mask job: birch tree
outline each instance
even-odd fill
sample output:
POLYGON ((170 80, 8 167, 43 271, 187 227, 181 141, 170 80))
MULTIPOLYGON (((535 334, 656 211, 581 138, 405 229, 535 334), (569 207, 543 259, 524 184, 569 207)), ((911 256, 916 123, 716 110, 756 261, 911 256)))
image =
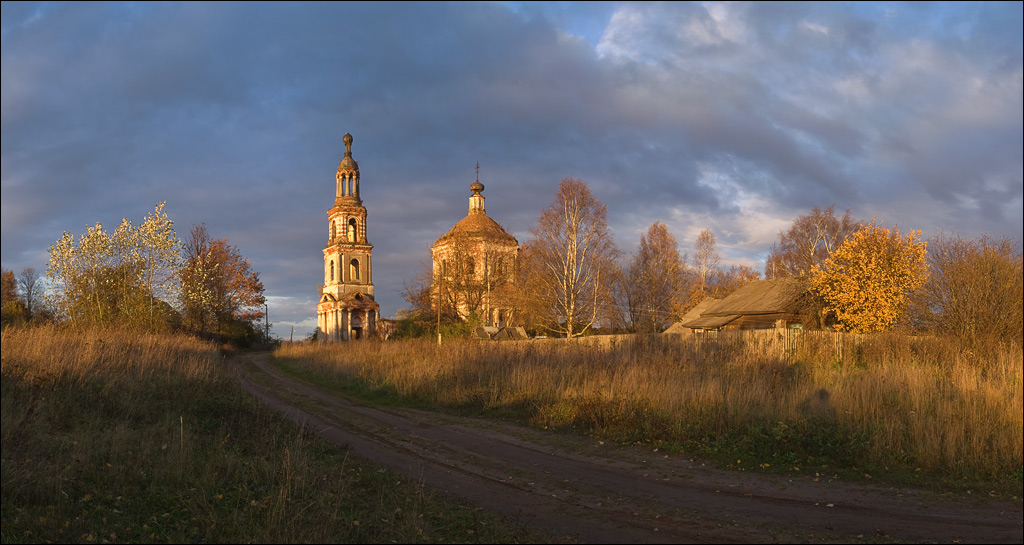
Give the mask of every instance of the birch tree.
POLYGON ((156 328, 166 324, 170 307, 165 299, 175 286, 180 252, 173 225, 163 212, 164 203, 159 203, 138 229, 125 217, 112 233, 106 231, 100 222, 90 227, 77 239, 67 232, 51 247, 47 275, 55 289, 48 297, 48 301, 59 317, 78 325, 132 325, 156 328))
MULTIPOLYGON (((163 209, 167 202, 160 202, 134 232, 133 259, 140 263, 143 274, 141 280, 146 292, 153 298, 163 301, 177 301, 180 286, 180 271, 183 264, 182 259, 183 247, 174 230, 173 223, 163 209)), ((150 314, 149 319, 152 326, 155 318, 156 305, 149 305, 150 314)))
POLYGON ((41 279, 35 268, 27 267, 18 275, 17 282, 18 290, 26 309, 26 317, 30 320, 42 313, 41 303, 41 279))
POLYGON ((797 218, 787 232, 780 232, 778 242, 773 247, 766 261, 765 278, 770 279, 788 276, 805 276, 810 274, 815 265, 820 265, 840 247, 845 239, 861 227, 861 222, 853 218, 848 209, 840 218, 835 216, 835 203, 822 210, 815 206, 811 213, 797 218))
POLYGON ((701 300, 709 291, 708 286, 712 275, 720 260, 716 245, 716 239, 712 231, 706 228, 700 232, 694 244, 693 264, 695 273, 696 286, 693 290, 700 293, 701 300))
POLYGON ((570 337, 582 335, 607 313, 610 303, 612 274, 617 251, 607 227, 607 208, 596 199, 582 180, 565 177, 560 184, 554 200, 541 214, 524 251, 524 265, 533 269, 525 274, 528 279, 524 281, 527 296, 537 301, 542 311, 540 326, 552 332, 570 337))

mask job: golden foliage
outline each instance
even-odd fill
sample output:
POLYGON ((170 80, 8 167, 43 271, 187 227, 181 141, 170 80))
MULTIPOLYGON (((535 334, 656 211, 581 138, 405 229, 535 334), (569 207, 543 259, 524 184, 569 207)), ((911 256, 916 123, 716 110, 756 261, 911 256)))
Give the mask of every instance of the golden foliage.
POLYGON ((911 231, 902 237, 897 228, 885 229, 873 221, 849 237, 822 265, 815 265, 812 270, 811 287, 826 300, 826 310, 835 312, 839 329, 856 332, 883 331, 896 322, 906 306, 908 293, 921 287, 927 279, 928 267, 926 260, 927 243, 920 240, 921 231, 911 231))

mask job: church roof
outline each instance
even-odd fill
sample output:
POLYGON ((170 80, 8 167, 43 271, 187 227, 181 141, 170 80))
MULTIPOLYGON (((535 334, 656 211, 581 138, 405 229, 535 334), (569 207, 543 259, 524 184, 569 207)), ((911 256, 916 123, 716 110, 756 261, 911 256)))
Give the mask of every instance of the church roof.
POLYGON ((505 243, 518 246, 517 240, 509 234, 493 219, 482 213, 472 213, 461 220, 444 235, 437 239, 434 246, 440 245, 461 234, 473 238, 479 238, 493 242, 505 243))
POLYGON ((320 303, 335 303, 337 307, 355 309, 366 309, 379 310, 379 305, 371 294, 357 292, 344 294, 339 298, 334 297, 331 293, 326 293, 321 296, 320 303))
POLYGON ((489 242, 518 247, 518 241, 504 230, 497 222, 486 215, 482 193, 484 186, 479 180, 479 162, 477 168, 477 179, 470 187, 472 194, 469 199, 469 208, 468 215, 460 221, 444 235, 435 242, 434 247, 444 244, 453 238, 460 235, 489 242))

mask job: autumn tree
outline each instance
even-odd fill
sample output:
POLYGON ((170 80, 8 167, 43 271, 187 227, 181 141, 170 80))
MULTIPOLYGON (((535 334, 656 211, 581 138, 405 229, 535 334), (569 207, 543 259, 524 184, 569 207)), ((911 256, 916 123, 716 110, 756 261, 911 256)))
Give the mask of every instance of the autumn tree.
POLYGON ((641 237, 638 250, 624 270, 616 276, 615 289, 617 302, 616 306, 620 319, 630 331, 660 332, 676 320, 676 309, 685 291, 688 271, 684 259, 680 255, 676 240, 664 224, 655 221, 641 237))
MULTIPOLYGON (((162 202, 156 206, 154 211, 147 215, 132 235, 130 244, 133 260, 138 261, 141 271, 141 283, 144 290, 150 297, 160 301, 172 302, 177 299, 180 286, 180 272, 182 265, 182 244, 175 232, 172 221, 164 210, 166 202, 162 202)), ((156 318, 156 305, 149 305, 151 327, 156 318)))
POLYGON ((787 231, 779 233, 777 243, 773 247, 766 260, 765 278, 770 279, 788 276, 800 276, 810 274, 814 266, 819 265, 841 246, 844 240, 861 226, 861 223, 853 218, 848 210, 840 217, 835 216, 835 203, 824 209, 814 207, 811 213, 798 217, 787 231))
POLYGON ((1024 325, 1024 275, 1022 271, 1022 255, 1016 242, 1008 238, 996 239, 986 236, 976 239, 964 240, 959 235, 947 236, 938 235, 928 245, 929 278, 912 302, 914 314, 920 326, 928 330, 953 335, 966 343, 979 346, 991 341, 1009 341, 1021 344, 1024 325))
POLYGON ((716 239, 712 231, 706 228, 700 232, 694 244, 694 251, 692 256, 694 272, 694 284, 691 290, 697 293, 698 301, 704 298, 709 292, 709 284, 714 271, 720 260, 716 245, 716 239))
POLYGON ((186 327, 201 333, 215 333, 230 340, 244 342, 251 340, 258 335, 258 321, 264 317, 264 288, 257 272, 252 271, 250 261, 242 256, 238 249, 225 239, 211 239, 204 224, 192 226, 189 239, 185 243, 185 264, 181 271, 181 306, 186 327))
POLYGON ((4 325, 20 323, 26 319, 26 311, 25 306, 18 293, 17 286, 17 281, 14 272, 3 268, 0 276, 0 314, 0 322, 4 325))
POLYGON ((515 272, 517 282, 510 294, 510 305, 515 311, 518 323, 523 325, 530 331, 536 333, 548 331, 547 327, 551 315, 552 300, 540 296, 540 291, 536 288, 546 281, 541 277, 548 274, 540 262, 541 255, 535 251, 529 240, 522 245, 515 272))
POLYGON ((919 240, 921 232, 913 231, 902 237, 897 228, 885 229, 873 221, 848 237, 845 242, 820 264, 812 266, 811 287, 825 299, 827 311, 834 312, 840 329, 855 332, 881 331, 896 323, 907 304, 908 294, 922 286, 929 275, 926 261, 927 243, 919 240))
POLYGON ((55 288, 50 297, 51 308, 76 325, 130 325, 153 328, 165 327, 172 318, 171 306, 160 297, 168 297, 176 290, 180 247, 171 222, 166 217, 161 202, 137 228, 126 217, 111 234, 98 222, 77 239, 67 231, 51 248, 47 274, 55 288))
POLYGON ((404 283, 402 293, 403 297, 409 305, 407 312, 415 314, 422 314, 428 316, 432 314, 435 308, 435 303, 431 294, 431 288, 433 281, 432 266, 428 263, 420 262, 419 271, 417 275, 411 280, 404 283))
POLYGON ((758 271, 747 265, 732 265, 727 269, 723 269, 719 268, 714 270, 710 282, 710 296, 719 299, 724 298, 747 283, 760 280, 762 276, 758 271))
POLYGON ((496 259, 492 252, 488 253, 487 248, 477 240, 465 233, 459 232, 451 235, 447 242, 443 256, 437 256, 432 271, 432 281, 437 301, 441 306, 442 314, 449 314, 455 318, 479 315, 484 309, 493 270, 487 261, 496 259))
POLYGON ((42 313, 42 280, 35 268, 27 267, 17 276, 17 285, 20 299, 25 304, 26 315, 27 319, 32 320, 42 313))
POLYGON ((683 297, 679 298, 675 311, 676 316, 682 316, 706 298, 712 294, 720 260, 715 236, 710 229, 705 228, 698 235, 694 242, 693 253, 690 257, 691 266, 686 276, 686 281, 683 297))
POLYGON ((418 273, 413 279, 405 281, 403 285, 402 295, 409 306, 398 310, 395 317, 395 329, 392 338, 407 338, 429 336, 438 332, 435 328, 439 327, 440 317, 436 311, 436 298, 432 293, 433 274, 431 264, 421 262, 418 273))
POLYGON ((542 309, 538 319, 541 326, 552 332, 570 337, 582 335, 606 315, 611 303, 611 283, 617 251, 607 226, 607 208, 595 198, 582 180, 565 177, 561 182, 553 202, 542 212, 527 244, 529 255, 522 266, 531 268, 523 273, 530 279, 522 282, 530 298, 539 301, 542 309))

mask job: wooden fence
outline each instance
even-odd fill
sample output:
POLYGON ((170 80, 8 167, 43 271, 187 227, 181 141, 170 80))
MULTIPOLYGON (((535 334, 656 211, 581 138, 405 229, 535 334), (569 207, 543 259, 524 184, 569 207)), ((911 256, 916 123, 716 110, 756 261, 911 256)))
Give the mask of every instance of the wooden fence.
POLYGON ((570 343, 608 349, 614 349, 636 342, 644 342, 645 337, 649 339, 657 339, 661 342, 679 343, 700 351, 731 349, 751 350, 769 356, 791 358, 802 348, 810 344, 816 345, 817 351, 830 351, 837 360, 843 360, 845 356, 853 353, 866 336, 860 334, 792 328, 793 329, 773 329, 714 331, 694 333, 645 335, 631 334, 597 335, 567 339, 563 338, 550 338, 513 341, 519 343, 570 343))

